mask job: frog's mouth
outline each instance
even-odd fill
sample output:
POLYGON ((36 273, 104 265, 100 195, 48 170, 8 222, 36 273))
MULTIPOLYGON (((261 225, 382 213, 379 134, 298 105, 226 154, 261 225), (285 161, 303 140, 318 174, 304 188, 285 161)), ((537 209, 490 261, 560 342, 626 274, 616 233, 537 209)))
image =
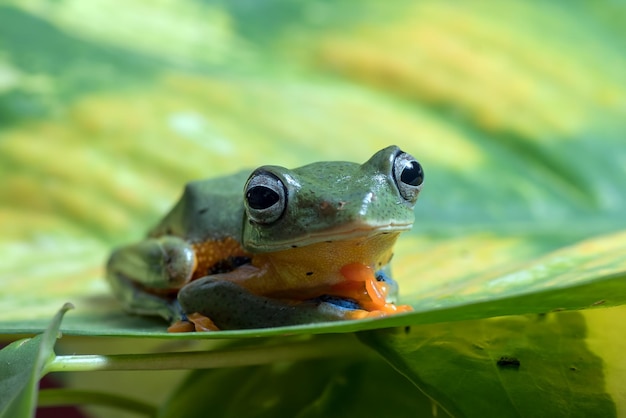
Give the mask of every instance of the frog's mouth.
POLYGON ((311 233, 297 241, 304 241, 306 245, 324 241, 339 241, 348 240, 361 237, 372 236, 382 234, 398 233, 410 230, 413 223, 391 223, 379 225, 353 224, 343 226, 311 233))
POLYGON ((352 223, 319 231, 313 231, 294 239, 276 242, 270 245, 263 245, 262 252, 267 252, 284 250, 292 248, 300 248, 319 243, 325 242, 329 243, 347 241, 363 238, 368 238, 380 235, 385 235, 390 234, 397 235, 402 232, 410 230, 414 224, 412 223, 391 223, 375 225, 360 223, 352 223))

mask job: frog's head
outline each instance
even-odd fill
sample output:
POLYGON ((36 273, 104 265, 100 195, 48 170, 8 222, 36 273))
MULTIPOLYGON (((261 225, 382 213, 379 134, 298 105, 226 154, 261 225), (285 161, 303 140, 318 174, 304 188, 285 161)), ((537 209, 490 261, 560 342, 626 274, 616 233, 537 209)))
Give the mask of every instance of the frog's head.
POLYGON ((343 240, 386 233, 404 231, 411 228, 414 220, 413 209, 422 185, 424 176, 422 168, 415 158, 393 145, 378 152, 362 165, 348 162, 319 162, 291 170, 276 166, 262 166, 251 174, 244 188, 245 216, 243 231, 243 246, 255 252, 269 252, 310 245, 318 242, 343 240))

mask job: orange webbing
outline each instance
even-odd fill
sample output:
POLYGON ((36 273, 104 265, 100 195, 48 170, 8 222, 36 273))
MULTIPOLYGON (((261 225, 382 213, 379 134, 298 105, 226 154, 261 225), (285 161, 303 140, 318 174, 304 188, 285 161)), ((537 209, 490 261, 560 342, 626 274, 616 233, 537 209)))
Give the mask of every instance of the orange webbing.
POLYGON ((407 305, 395 305, 386 301, 389 289, 386 283, 382 281, 377 281, 373 269, 370 267, 360 263, 351 263, 342 267, 340 271, 346 282, 334 286, 333 290, 338 289, 343 296, 350 297, 356 300, 368 312, 367 317, 383 316, 398 313, 412 311, 411 307, 407 305))

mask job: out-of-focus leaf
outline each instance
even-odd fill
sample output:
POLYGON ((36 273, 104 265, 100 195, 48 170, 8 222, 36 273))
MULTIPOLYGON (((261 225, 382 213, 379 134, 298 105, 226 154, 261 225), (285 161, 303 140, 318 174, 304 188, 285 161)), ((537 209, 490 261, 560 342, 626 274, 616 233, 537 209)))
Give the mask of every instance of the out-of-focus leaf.
POLYGON ((587 326, 583 314, 575 312, 564 312, 556 314, 512 317, 411 327, 403 329, 374 331, 360 334, 362 339, 386 357, 397 369, 454 416, 472 417, 495 416, 564 416, 577 417, 600 416, 616 416, 615 400, 605 384, 605 366, 601 358, 587 347, 587 326))
POLYGON ((19 340, 14 342, 0 351, 0 369, 2 377, 0 381, 0 416, 8 418, 12 416, 21 417, 30 417, 34 411, 36 399, 36 386, 39 380, 40 370, 35 368, 37 359, 41 345, 42 335, 29 339, 19 340))
POLYGON ((311 361, 296 363, 278 363, 274 365, 233 369, 202 370, 191 373, 186 382, 180 386, 162 410, 160 417, 204 417, 208 411, 220 417, 274 417, 279 416, 302 417, 336 417, 372 415, 395 417, 435 416, 447 417, 446 413, 433 407, 431 400, 424 395, 404 377, 380 360, 357 361, 342 358, 337 360, 311 361))
POLYGON ((14 342, 0 351, 0 417, 7 418, 24 418, 33 416, 37 402, 38 382, 45 372, 46 365, 53 360, 54 356, 53 348, 56 341, 63 316, 72 306, 67 303, 55 316, 44 333, 33 338, 21 340, 14 342))

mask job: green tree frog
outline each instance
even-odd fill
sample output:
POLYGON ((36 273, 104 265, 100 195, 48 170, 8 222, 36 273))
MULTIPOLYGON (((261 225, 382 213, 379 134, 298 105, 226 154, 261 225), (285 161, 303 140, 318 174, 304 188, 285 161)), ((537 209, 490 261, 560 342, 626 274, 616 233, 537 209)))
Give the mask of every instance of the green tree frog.
POLYGON ((137 314, 158 315, 171 322, 170 331, 180 331, 259 328, 380 316, 411 310, 408 306, 394 305, 398 285, 389 277, 388 268, 394 243, 401 232, 410 229, 414 221, 414 205, 422 186, 424 174, 421 166, 414 157, 393 145, 377 152, 363 164, 347 162, 317 162, 291 170, 278 166, 263 166, 251 171, 187 184, 180 200, 144 240, 113 250, 107 265, 107 278, 115 294, 127 311, 137 314))

